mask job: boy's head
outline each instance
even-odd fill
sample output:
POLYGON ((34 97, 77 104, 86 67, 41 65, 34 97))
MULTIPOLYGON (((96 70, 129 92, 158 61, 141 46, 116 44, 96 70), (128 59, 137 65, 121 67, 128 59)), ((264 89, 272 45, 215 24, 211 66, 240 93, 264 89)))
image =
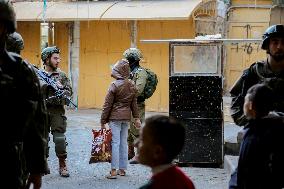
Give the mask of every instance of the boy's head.
POLYGON ((157 115, 146 119, 144 128, 140 132, 139 140, 137 144, 138 150, 138 159, 140 163, 148 166, 153 167, 164 164, 171 163, 175 157, 179 154, 183 147, 185 138, 185 127, 179 122, 173 118, 166 116, 161 115, 157 115))
POLYGON ((264 84, 257 84, 255 85, 254 85, 248 90, 246 95, 245 98, 244 106, 243 107, 244 113, 248 119, 254 119, 260 117, 266 116, 272 109, 273 111, 273 105, 274 95, 272 89, 268 86, 264 84))

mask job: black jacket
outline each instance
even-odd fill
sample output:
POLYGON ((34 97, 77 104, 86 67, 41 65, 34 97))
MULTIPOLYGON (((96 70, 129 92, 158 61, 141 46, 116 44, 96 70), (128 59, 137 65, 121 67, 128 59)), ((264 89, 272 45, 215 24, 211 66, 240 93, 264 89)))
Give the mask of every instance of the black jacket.
POLYGON ((284 117, 282 113, 276 113, 274 112, 263 118, 254 120, 250 120, 245 127, 247 130, 245 134, 242 142, 239 156, 238 167, 236 171, 232 175, 229 186, 230 189, 279 189, 284 187, 284 141, 283 137, 284 129, 284 117))
MULTIPOLYGON (((257 62, 251 65, 248 69, 244 70, 244 71, 241 77, 239 78, 230 91, 231 97, 232 97, 231 110, 231 115, 235 123, 240 126, 244 126, 247 122, 247 121, 243 113, 243 109, 244 99, 247 92, 250 87, 258 83, 261 83, 270 79, 282 79, 284 80, 284 72, 277 73, 273 73, 267 61, 263 61, 261 62, 257 62)), ((283 100, 284 95, 282 91, 284 91, 284 81, 280 84, 275 82, 271 82, 271 87, 276 89, 277 93, 282 93, 278 95, 281 97, 275 108, 278 111, 284 112, 284 98, 283 100)))

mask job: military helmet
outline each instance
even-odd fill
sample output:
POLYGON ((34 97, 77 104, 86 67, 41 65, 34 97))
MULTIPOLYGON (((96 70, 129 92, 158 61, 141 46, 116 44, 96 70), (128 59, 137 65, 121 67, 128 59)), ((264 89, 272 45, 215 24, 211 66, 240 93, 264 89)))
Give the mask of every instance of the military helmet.
POLYGON ((8 33, 11 33, 15 32, 16 28, 16 17, 14 9, 11 3, 7 0, 0 0, 0 22, 3 22, 7 27, 8 33))
POLYGON ((265 33, 263 35, 263 39, 261 48, 265 50, 268 50, 269 43, 269 39, 272 37, 282 37, 283 39, 284 35, 284 25, 280 25, 280 24, 278 25, 273 25, 266 29, 265 33))
POLYGON ((47 47, 42 50, 41 54, 41 58, 43 62, 48 58, 54 53, 60 53, 60 49, 55 46, 51 46, 53 47, 47 47))
POLYGON ((6 47, 7 51, 14 52, 15 52, 19 54, 20 54, 21 50, 25 49, 24 48, 24 41, 22 37, 19 33, 15 32, 10 34, 9 34, 6 41, 6 47))
POLYGON ((135 61, 138 61, 142 59, 143 57, 142 53, 141 52, 138 48, 130 48, 126 50, 123 54, 123 56, 127 59, 131 58, 130 57, 134 58, 135 61))

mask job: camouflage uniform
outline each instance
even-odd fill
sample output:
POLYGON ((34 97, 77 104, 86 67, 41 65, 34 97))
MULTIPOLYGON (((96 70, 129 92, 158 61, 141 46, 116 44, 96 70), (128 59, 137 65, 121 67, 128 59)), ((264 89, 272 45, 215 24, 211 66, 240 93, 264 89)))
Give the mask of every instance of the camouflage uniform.
POLYGON ((38 79, 30 64, 24 62, 18 54, 7 52, 5 49, 5 45, 7 38, 7 34, 12 34, 16 28, 14 10, 7 0, 0 0, 0 25, 4 26, 7 30, 0 29, 0 103, 1 129, 2 135, 0 138, 0 142, 2 146, 3 162, 6 166, 2 166, 2 185, 8 188, 16 189, 24 187, 26 180, 30 174, 41 176, 47 172, 47 167, 46 152, 47 142, 46 137, 47 133, 46 126, 46 110, 40 90, 38 79))
MULTIPOLYGON (((143 93, 147 78, 147 73, 142 67, 138 66, 131 72, 131 78, 130 78, 135 84, 138 91, 138 96, 137 101, 139 116, 141 123, 143 124, 145 120, 145 100, 142 98, 140 97, 144 94, 143 93)), ((132 116, 130 127, 129 137, 128 141, 132 144, 139 135, 139 128, 138 130, 135 126, 135 121, 132 116)))
MULTIPOLYGON (((244 70, 242 75, 236 82, 230 91, 232 99, 231 106, 231 115, 235 123, 240 126, 244 126, 248 121, 243 111, 243 106, 245 97, 247 92, 250 87, 254 85, 268 80, 272 78, 276 78, 284 80, 284 70, 277 72, 272 71, 269 61, 258 61, 253 63, 250 67, 244 70)), ((284 34, 284 25, 275 25, 268 27, 264 34, 261 48, 269 53, 269 39, 274 36, 275 37, 277 36, 283 38, 284 34)), ((284 111, 283 100, 282 98, 275 108, 275 109, 282 112, 284 111)), ((276 88, 276 86, 271 86, 274 90, 283 85, 281 85, 276 88)), ((282 93, 278 96, 283 96, 282 93)), ((278 91, 284 91, 282 89, 278 91)))
MULTIPOLYGON (((139 117, 142 124, 144 123, 145 119, 145 99, 141 96, 143 96, 144 89, 147 79, 147 73, 138 63, 143 57, 143 56, 139 49, 135 48, 128 48, 123 54, 124 57, 128 60, 130 59, 128 58, 133 58, 137 63, 135 67, 136 68, 133 68, 130 75, 130 79, 134 82, 138 91, 137 103, 138 107, 139 117)), ((138 138, 139 134, 139 130, 135 126, 135 121, 132 116, 128 137, 129 151, 129 159, 134 155, 132 151, 134 141, 138 138)))
MULTIPOLYGON (((56 96, 56 91, 44 81, 40 77, 41 83, 41 87, 46 100, 46 104, 48 113, 48 117, 49 125, 55 146, 55 153, 59 160, 59 174, 64 177, 69 177, 69 174, 67 168, 65 159, 67 158, 67 153, 66 148, 67 144, 65 135, 67 124, 67 119, 65 115, 65 108, 64 106, 70 103, 64 98, 56 96)), ((70 81, 66 74, 58 68, 51 72, 44 71, 47 76, 55 81, 58 88, 64 91, 64 96, 68 98, 72 97, 72 90, 70 81)), ((41 57, 46 67, 46 60, 51 57, 54 53, 59 54, 60 50, 55 46, 53 47, 48 47, 42 50, 41 57)))
MULTIPOLYGON (((55 94, 53 90, 47 87, 44 92, 45 97, 46 101, 46 104, 48 112, 48 117, 50 129, 53 136, 53 141, 55 144, 55 150, 57 157, 62 157, 66 158, 67 156, 66 145, 67 144, 65 135, 67 124, 67 119, 65 115, 65 109, 64 105, 68 104, 67 103, 65 99, 61 99, 54 97, 55 94)), ((58 68, 55 72, 49 73, 47 74, 53 79, 58 82, 64 87, 65 93, 67 96, 71 97, 72 90, 71 86, 70 81, 64 72, 63 72, 59 69, 58 68)))
POLYGON ((30 66, 20 58, 17 54, 4 52, 6 53, 0 59, 4 62, 0 66, 1 71, 0 76, 0 96, 1 118, 1 130, 3 134, 1 138, 1 143, 4 147, 3 152, 5 153, 3 161, 6 165, 3 171, 4 176, 3 181, 8 182, 11 188, 17 188, 23 185, 27 176, 26 170, 29 173, 46 173, 47 169, 46 152, 47 142, 46 137, 47 133, 46 126, 46 114, 42 96, 41 97, 38 78, 30 66))

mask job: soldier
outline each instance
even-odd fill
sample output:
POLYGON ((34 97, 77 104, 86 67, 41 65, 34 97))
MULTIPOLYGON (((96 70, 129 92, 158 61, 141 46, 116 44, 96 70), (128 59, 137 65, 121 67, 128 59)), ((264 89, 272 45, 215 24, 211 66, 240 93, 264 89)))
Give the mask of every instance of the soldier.
MULTIPOLYGON (((243 75, 239 78, 230 91, 232 99, 231 108, 231 115, 235 123, 240 126, 244 126, 248 121, 246 117, 243 112, 244 97, 245 97, 248 89, 255 84, 260 83, 267 80, 271 78, 284 79, 284 25, 273 25, 268 28, 263 35, 263 39, 261 48, 267 52, 268 56, 266 60, 262 61, 258 61, 252 64, 248 69, 244 70, 243 75)), ((278 111, 284 112, 284 107, 283 103, 284 101, 280 99, 279 104, 274 108, 278 111)), ((276 88, 282 87, 277 84, 270 82, 273 85, 278 85, 276 86, 270 86, 276 90, 282 91, 276 88)), ((243 136, 245 130, 243 130, 237 135, 240 140, 243 136)))
POLYGON ((24 49, 24 41, 22 37, 19 33, 15 32, 13 33, 9 35, 8 35, 6 43, 6 47, 7 51, 12 52, 16 52, 14 53, 20 54, 23 49, 24 49))
POLYGON ((15 13, 11 4, 6 0, 0 0, 0 104, 1 126, 1 131, 3 134, 0 138, 0 142, 3 148, 3 162, 6 166, 2 166, 3 175, 1 181, 3 186, 7 186, 7 188, 16 189, 27 187, 32 183, 35 189, 41 188, 41 183, 42 175, 47 173, 46 147, 47 141, 45 140, 46 132, 45 115, 43 101, 39 86, 39 81, 35 73, 29 64, 23 61, 21 57, 17 54, 7 51, 5 47, 8 35, 15 32, 16 26, 15 13))
MULTIPOLYGON (((247 116, 244 115, 243 107, 244 105, 245 97, 249 88, 258 83, 267 82, 268 84, 276 93, 275 100, 277 102, 273 108, 276 111, 280 112, 284 112, 283 86, 284 72, 284 25, 273 25, 268 27, 263 35, 263 39, 261 48, 266 51, 268 55, 267 60, 263 61, 258 61, 250 66, 248 69, 244 70, 243 75, 239 78, 230 91, 232 99, 231 108, 231 115, 237 125, 241 126, 245 126, 248 122, 247 116)), ((246 126, 245 128, 238 133, 238 142, 242 141, 244 136, 248 129, 246 126)), ((235 180, 236 176, 236 170, 232 175, 231 183, 230 184, 229 189, 238 188, 234 185, 237 181, 235 180)))
MULTIPOLYGON (((60 98, 56 97, 56 91, 50 87, 41 87, 46 100, 46 104, 48 113, 48 117, 51 133, 53 136, 53 141, 55 144, 55 149, 56 155, 59 160, 59 174, 63 177, 70 177, 67 169, 66 161, 67 155, 66 146, 67 144, 65 135, 67 124, 67 119, 65 115, 65 109, 64 105, 67 105, 68 103, 65 98, 60 98)), ((72 89, 71 86, 70 81, 65 73, 58 68, 60 61, 60 49, 55 46, 51 46, 53 47, 48 47, 43 49, 41 54, 41 58, 43 62, 46 74, 56 82, 58 88, 64 91, 64 93, 67 97, 71 97, 72 93, 72 89)))
MULTIPOLYGON (((134 81, 135 84, 138 91, 137 101, 139 116, 141 122, 142 124, 145 120, 145 100, 142 95, 147 81, 147 73, 144 68, 139 65, 140 60, 144 57, 143 56, 140 50, 136 48, 128 48, 123 54, 124 57, 128 60, 130 67, 131 72, 130 75, 130 79, 134 81)), ((128 138, 129 158, 130 158, 134 157, 130 162, 130 164, 135 164, 139 162, 135 158, 135 154, 136 148, 134 151, 134 142, 139 136, 139 131, 140 130, 135 127, 135 120, 132 118, 131 120, 129 133, 128 138)))
MULTIPOLYGON (((265 32, 263 36, 262 49, 267 51, 268 56, 267 60, 263 61, 258 61, 250 66, 248 69, 244 70, 244 73, 232 88, 230 92, 232 97, 231 112, 232 117, 237 125, 243 126, 247 123, 247 119, 244 115, 243 110, 244 98, 248 89, 253 85, 264 81, 268 78, 279 78, 284 79, 284 25, 273 25, 268 28, 265 32)), ((284 107, 281 108, 284 110, 284 107)))

